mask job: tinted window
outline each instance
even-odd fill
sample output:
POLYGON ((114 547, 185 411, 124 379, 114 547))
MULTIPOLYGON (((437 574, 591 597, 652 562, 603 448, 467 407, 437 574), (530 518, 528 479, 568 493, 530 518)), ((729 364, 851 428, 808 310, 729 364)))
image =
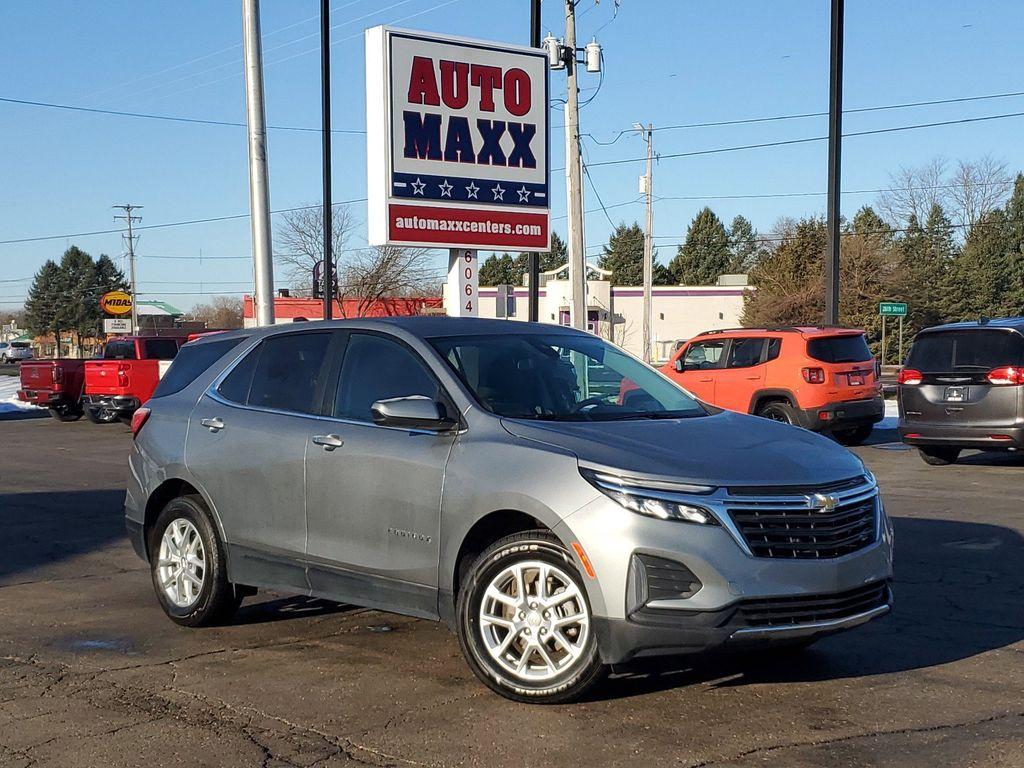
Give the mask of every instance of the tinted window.
POLYGON ((964 330, 921 334, 914 342, 906 366, 925 372, 987 371, 993 368, 1010 365, 1024 365, 1024 338, 1014 332, 994 330, 964 330))
POLYGON ((780 355, 782 343, 782 339, 778 337, 768 338, 768 345, 767 352, 765 356, 765 362, 777 359, 780 355))
POLYGON ((725 344, 724 340, 698 343, 691 345, 686 352, 684 360, 685 367, 689 369, 709 369, 719 367, 725 344))
POLYGON ((313 333, 296 333, 273 336, 263 342, 260 357, 254 372, 247 403, 256 407, 269 408, 299 413, 319 413, 321 387, 325 369, 326 354, 332 335, 328 332, 313 333))
POLYGON ((177 340, 168 338, 148 338, 143 341, 144 347, 144 354, 147 359, 170 360, 175 358, 179 349, 179 345, 177 340))
POLYGON ((135 344, 134 340, 112 340, 105 345, 103 359, 114 359, 121 360, 136 359, 135 344))
POLYGON ((153 397, 166 396, 180 391, 190 384, 228 351, 238 345, 246 337, 238 337, 221 341, 187 345, 183 346, 154 392, 153 397))
POLYGON ((243 404, 247 402, 255 369, 259 360, 263 344, 259 344, 240 361, 223 380, 217 389, 218 393, 226 399, 236 403, 243 404))
POLYGON ((807 353, 811 358, 828 363, 842 363, 863 362, 871 360, 873 356, 863 335, 846 335, 839 336, 810 339, 807 344, 807 353))
POLYGON ((439 395, 437 383, 418 356, 398 342, 380 336, 352 333, 346 349, 335 399, 334 415, 341 418, 372 422, 371 406, 376 401, 389 398, 421 395, 437 400, 439 395))
POLYGON ((750 367, 760 363, 765 340, 761 338, 747 338, 743 339, 732 339, 727 366, 730 368, 737 368, 750 367))
POLYGON ((12 342, 10 346, 16 349, 21 349, 28 348, 30 345, 26 342, 12 342))
POLYGON ((529 333, 518 335, 485 335, 431 340, 432 344, 485 408, 501 416, 552 421, 603 421, 701 416, 706 414, 703 408, 678 387, 642 363, 600 339, 589 335, 529 333))

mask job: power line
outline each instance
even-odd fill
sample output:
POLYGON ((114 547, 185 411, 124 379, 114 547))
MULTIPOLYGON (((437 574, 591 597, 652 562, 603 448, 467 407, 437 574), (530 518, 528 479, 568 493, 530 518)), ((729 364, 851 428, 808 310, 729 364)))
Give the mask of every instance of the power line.
POLYGON ((590 186, 598 200, 600 207, 612 229, 615 230, 615 225, 610 216, 607 209, 604 204, 599 192, 591 176, 586 162, 582 162, 583 169, 586 176, 590 183, 590 186))
MULTIPOLYGON (((825 196, 826 192, 802 192, 780 193, 712 195, 694 196, 658 196, 655 200, 687 200, 691 201, 710 200, 743 199, 759 199, 825 196)), ((922 191, 959 188, 963 185, 956 184, 912 186, 850 190, 842 190, 841 194, 845 195, 864 194, 874 194, 890 192, 899 192, 922 191)), ((1003 181, 985 182, 974 182, 973 186, 1001 186, 1009 188, 1014 184, 1012 180, 1008 179, 1003 181)))

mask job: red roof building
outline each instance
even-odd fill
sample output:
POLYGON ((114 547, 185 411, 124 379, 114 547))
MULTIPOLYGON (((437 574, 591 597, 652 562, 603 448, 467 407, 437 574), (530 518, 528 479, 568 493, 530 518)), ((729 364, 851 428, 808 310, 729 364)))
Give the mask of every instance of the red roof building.
MULTIPOLYGON (((425 314, 435 314, 443 312, 443 303, 441 297, 417 297, 415 298, 387 298, 370 301, 354 299, 335 300, 333 304, 333 319, 371 317, 407 316, 425 314)), ((274 300, 275 322, 279 324, 301 320, 323 320, 323 303, 321 299, 277 296, 274 300)), ((243 312, 243 325, 248 328, 256 324, 253 298, 247 295, 244 299, 243 312)))

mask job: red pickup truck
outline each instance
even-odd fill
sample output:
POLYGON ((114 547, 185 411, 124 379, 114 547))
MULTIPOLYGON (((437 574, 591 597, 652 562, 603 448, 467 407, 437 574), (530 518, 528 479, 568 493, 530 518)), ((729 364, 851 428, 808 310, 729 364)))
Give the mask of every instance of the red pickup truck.
POLYGON ((85 393, 82 399, 86 414, 93 423, 109 423, 118 419, 128 421, 136 409, 150 398, 164 372, 187 338, 183 336, 130 336, 118 337, 107 342, 101 359, 88 360, 85 364, 85 393))
POLYGON ((46 359, 44 360, 27 360, 22 363, 20 369, 20 388, 17 395, 20 400, 48 408, 52 416, 61 421, 75 421, 83 416, 82 399, 84 381, 85 359, 46 359))

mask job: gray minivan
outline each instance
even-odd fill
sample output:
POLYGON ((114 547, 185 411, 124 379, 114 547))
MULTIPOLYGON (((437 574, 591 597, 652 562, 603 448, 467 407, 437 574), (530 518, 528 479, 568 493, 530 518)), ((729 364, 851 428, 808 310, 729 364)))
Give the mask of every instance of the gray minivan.
POLYGON ((821 436, 788 425, 709 407, 624 351, 590 334, 551 325, 488 320, 419 317, 306 323, 213 335, 185 344, 149 402, 135 414, 126 507, 127 526, 137 552, 149 562, 159 604, 173 621, 191 627, 226 620, 258 587, 307 594, 449 623, 457 633, 469 665, 484 683, 508 698, 539 702, 570 701, 598 681, 609 667, 643 657, 758 645, 801 646, 886 613, 891 605, 892 533, 873 477, 854 454, 821 436))
POLYGON ((917 447, 924 461, 934 466, 954 463, 964 449, 1016 451, 1024 447, 1024 317, 949 324, 926 329, 916 336, 904 367, 899 373, 899 435, 904 442, 917 447))

